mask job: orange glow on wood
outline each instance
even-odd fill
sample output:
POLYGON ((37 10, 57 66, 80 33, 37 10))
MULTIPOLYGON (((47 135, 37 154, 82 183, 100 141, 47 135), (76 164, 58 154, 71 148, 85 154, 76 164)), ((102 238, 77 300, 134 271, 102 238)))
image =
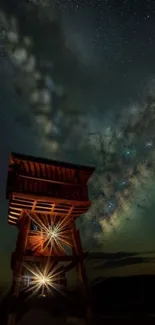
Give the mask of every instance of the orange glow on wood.
POLYGON ((91 203, 88 198, 88 194, 87 183, 95 168, 90 167, 75 165, 67 163, 17 154, 13 153, 10 158, 9 162, 6 195, 9 200, 9 207, 8 222, 12 225, 16 225, 19 231, 15 251, 12 255, 11 264, 13 272, 13 294, 18 295, 20 288, 23 284, 23 275, 25 271, 25 263, 27 263, 27 269, 32 271, 34 276, 33 265, 39 270, 38 265, 46 268, 47 264, 56 266, 61 263, 60 267, 63 271, 63 283, 65 283, 65 272, 69 271, 71 268, 76 267, 83 291, 85 297, 88 291, 87 279, 83 262, 87 255, 83 251, 79 232, 76 228, 75 221, 80 215, 86 213, 91 203))

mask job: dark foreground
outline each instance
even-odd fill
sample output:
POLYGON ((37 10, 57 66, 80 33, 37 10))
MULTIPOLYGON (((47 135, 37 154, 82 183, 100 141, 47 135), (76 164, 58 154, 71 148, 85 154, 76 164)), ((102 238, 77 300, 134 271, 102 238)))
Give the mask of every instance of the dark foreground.
MULTIPOLYGON (((155 324, 155 302, 154 298, 155 286, 155 276, 135 276, 137 277, 121 278, 115 278, 107 280, 100 279, 97 283, 92 286, 91 291, 91 295, 92 309, 94 317, 93 324, 105 324, 109 325, 118 324, 155 324)), ((17 303, 11 300, 8 293, 1 302, 0 309, 0 325, 6 325, 8 309, 10 307, 17 309, 18 315, 18 320, 20 323, 24 315, 25 315, 33 308, 45 311, 49 313, 51 318, 50 324, 56 325, 71 324, 84 325, 85 309, 85 305, 78 291, 68 292, 66 296, 59 296, 48 299, 30 300, 26 300, 21 296, 17 303)), ((45 325, 44 316, 43 317, 43 324, 45 325)), ((32 325, 37 322, 34 319, 32 325)), ((31 325, 29 320, 26 324, 31 325)))
POLYGON ((95 324, 102 325, 100 324, 109 325, 128 325, 130 324, 134 325, 132 324, 140 325, 144 325, 142 324, 146 325, 149 324, 147 325, 155 324, 155 319, 153 318, 144 319, 138 318, 140 319, 132 318, 127 318, 129 319, 123 318, 104 318, 99 321, 95 321, 95 324))

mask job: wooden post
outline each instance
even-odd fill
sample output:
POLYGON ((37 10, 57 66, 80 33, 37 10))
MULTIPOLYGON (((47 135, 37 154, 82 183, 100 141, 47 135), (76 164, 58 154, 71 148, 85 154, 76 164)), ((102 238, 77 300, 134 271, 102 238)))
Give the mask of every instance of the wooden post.
MULTIPOLYGON (((23 258, 25 251, 25 250, 27 243, 28 235, 30 227, 30 219, 26 213, 23 213, 20 218, 19 223, 19 231, 18 238, 16 246, 16 250, 15 253, 16 259, 13 266, 13 282, 12 291, 13 299, 17 299, 19 293, 23 268, 23 258)), ((8 325, 15 325, 16 321, 16 313, 17 312, 13 311, 8 315, 8 325)))
POLYGON ((87 278, 85 269, 83 255, 84 257, 83 252, 80 236, 79 230, 76 229, 75 224, 74 223, 72 236, 73 238, 73 254, 77 254, 80 258, 77 264, 77 274, 79 278, 83 295, 84 301, 86 305, 86 321, 89 325, 93 323, 93 316, 90 299, 90 295, 87 278))

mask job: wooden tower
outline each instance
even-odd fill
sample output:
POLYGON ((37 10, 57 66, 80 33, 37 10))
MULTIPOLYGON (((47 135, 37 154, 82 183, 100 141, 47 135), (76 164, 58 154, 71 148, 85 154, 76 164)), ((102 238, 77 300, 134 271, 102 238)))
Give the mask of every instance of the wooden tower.
MULTIPOLYGON (((9 162, 6 196, 9 201, 9 205, 8 220, 9 224, 18 227, 18 237, 15 252, 12 253, 11 266, 13 274, 12 289, 12 294, 14 301, 18 296, 21 290, 25 285, 26 276, 30 282, 26 285, 31 285, 31 277, 28 277, 28 269, 24 265, 31 265, 31 269, 34 265, 43 270, 46 266, 48 262, 51 268, 55 267, 61 274, 61 278, 56 280, 63 285, 66 280, 66 272, 75 266, 79 277, 84 295, 87 296, 87 280, 83 262, 86 255, 83 251, 80 239, 79 230, 76 229, 75 221, 79 216, 87 211, 90 205, 88 194, 87 183, 94 170, 94 168, 28 156, 12 152, 9 162)), ((8 323, 15 324, 15 313, 10 313, 8 323)), ((47 294, 43 283, 40 294, 47 294)))

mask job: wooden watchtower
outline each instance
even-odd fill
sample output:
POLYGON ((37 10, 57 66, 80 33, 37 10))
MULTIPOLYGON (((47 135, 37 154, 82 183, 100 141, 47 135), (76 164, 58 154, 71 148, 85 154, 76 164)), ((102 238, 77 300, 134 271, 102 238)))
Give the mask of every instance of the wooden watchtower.
MULTIPOLYGON (((13 274, 12 289, 12 296, 17 297, 23 285, 25 270, 25 263, 36 264, 43 266, 50 261, 51 265, 55 265, 61 262, 61 268, 63 276, 62 282, 65 283, 66 279, 65 273, 75 266, 80 280, 84 295, 87 295, 87 280, 83 261, 87 254, 83 252, 80 237, 79 230, 76 229, 75 221, 79 216, 87 211, 90 205, 88 194, 87 183, 95 168, 50 160, 14 153, 12 153, 9 162, 6 196, 9 201, 9 205, 8 220, 9 224, 18 227, 18 237, 15 252, 12 253, 11 266, 13 274), (58 238, 52 237, 52 231, 53 227, 59 227, 59 234, 58 238), (68 263, 64 265, 68 260, 68 263)), ((15 319, 11 316, 8 323, 15 323, 15 319)))

